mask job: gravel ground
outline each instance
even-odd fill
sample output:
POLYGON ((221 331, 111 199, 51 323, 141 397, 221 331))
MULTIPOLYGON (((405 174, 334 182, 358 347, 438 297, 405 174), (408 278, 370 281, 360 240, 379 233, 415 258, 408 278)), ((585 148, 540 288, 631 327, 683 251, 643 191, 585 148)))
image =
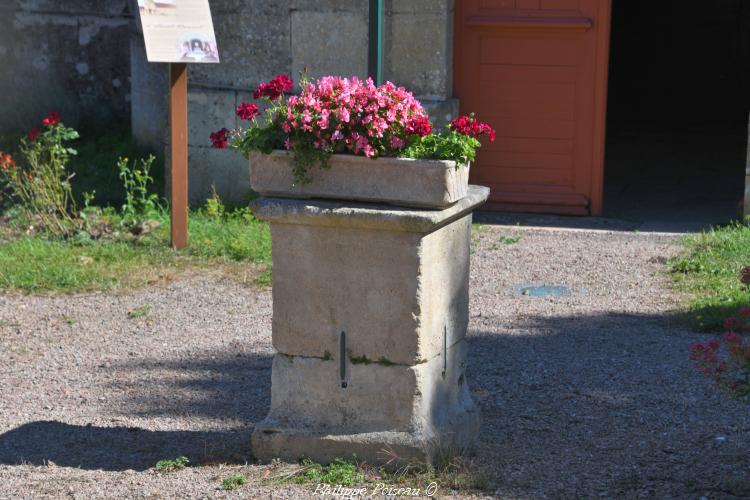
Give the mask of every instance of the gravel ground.
MULTIPOLYGON (((576 498, 601 496, 623 498, 732 498, 750 494, 750 412, 747 407, 721 398, 708 383, 692 371, 686 356, 689 344, 704 337, 687 330, 673 315, 678 299, 667 287, 663 261, 676 250, 672 236, 620 232, 530 229, 479 225, 473 238, 469 384, 483 415, 483 435, 476 459, 489 477, 490 491, 501 498, 576 498), (541 283, 562 284, 574 289, 570 296, 545 299, 517 293, 518 286, 541 283)), ((264 486, 258 480, 269 468, 252 464, 249 439, 254 423, 266 414, 270 396, 271 291, 245 287, 219 275, 197 275, 144 290, 114 295, 36 296, 0 295, 0 497, 144 498, 245 496, 250 497, 305 497, 313 491, 295 486, 264 486), (164 475, 151 468, 157 460, 185 455, 204 465, 164 475), (218 490, 221 480, 235 472, 247 473, 252 481, 231 494, 218 490)))

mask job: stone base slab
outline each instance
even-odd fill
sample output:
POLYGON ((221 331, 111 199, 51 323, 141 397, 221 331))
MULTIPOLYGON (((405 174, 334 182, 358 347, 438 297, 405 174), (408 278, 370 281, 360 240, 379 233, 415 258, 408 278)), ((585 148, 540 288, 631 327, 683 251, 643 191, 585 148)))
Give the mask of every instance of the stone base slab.
POLYGON ((252 437, 252 447, 255 458, 266 464, 276 458, 290 462, 298 461, 303 456, 320 463, 329 463, 338 458, 351 458, 356 454, 356 459, 374 465, 394 469, 407 463, 420 465, 437 463, 441 458, 463 453, 473 448, 480 428, 480 419, 478 410, 474 407, 452 417, 448 426, 422 433, 384 431, 347 434, 336 434, 320 432, 302 427, 282 427, 267 419, 257 424, 252 437))

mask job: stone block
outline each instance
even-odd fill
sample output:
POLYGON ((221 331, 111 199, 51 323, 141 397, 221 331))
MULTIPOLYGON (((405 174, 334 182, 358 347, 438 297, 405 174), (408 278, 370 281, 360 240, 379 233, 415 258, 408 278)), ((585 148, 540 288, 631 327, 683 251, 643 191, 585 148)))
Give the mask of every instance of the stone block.
POLYGON ((235 91, 215 91, 192 88, 188 96, 188 128, 188 139, 190 146, 211 147, 210 136, 211 132, 224 128, 232 129, 236 127, 237 121, 235 114, 235 91))
POLYGON ((223 202, 244 204, 249 201, 250 185, 247 173, 247 160, 235 151, 228 149, 216 149, 205 147, 197 147, 191 146, 189 150, 189 202, 191 206, 201 206, 211 194, 213 185, 223 202))
POLYGON ((289 16, 290 4, 289 0, 276 0, 272 2, 264 0, 227 0, 211 3, 212 13, 220 56, 221 64, 200 64, 190 65, 190 82, 241 89, 256 87, 259 82, 267 80, 280 73, 289 73, 291 69, 291 58, 290 51, 291 37, 289 16))
POLYGON ((355 454, 360 460, 396 468, 404 461, 424 463, 472 447, 479 430, 479 415, 469 395, 465 374, 467 350, 469 251, 472 209, 487 200, 489 189, 470 185, 467 196, 445 210, 408 209, 384 205, 262 198, 255 203, 255 215, 271 222, 274 271, 273 298, 273 345, 277 350, 272 369, 271 409, 266 419, 256 425, 252 439, 254 456, 264 462, 279 458, 296 461, 302 454, 323 463, 355 454))
POLYGON ((424 99, 420 101, 423 107, 428 114, 434 129, 445 129, 450 121, 459 116, 459 103, 458 99, 452 98, 451 99, 441 100, 430 100, 424 99))
POLYGON ((418 12, 393 12, 386 24, 384 64, 385 78, 408 88, 416 95, 424 99, 443 100, 452 97, 452 68, 453 48, 452 44, 453 18, 452 11, 442 10, 436 11, 418 12))
POLYGON ((291 12, 291 46, 293 75, 296 82, 300 72, 306 69, 309 78, 318 78, 325 75, 356 76, 364 79, 367 75, 367 43, 368 31, 366 8, 364 12, 315 10, 311 11, 296 10, 291 12))
POLYGON ((338 361, 276 354, 273 365, 271 409, 266 419, 256 425, 252 440, 254 456, 264 462, 278 458, 294 461, 303 453, 314 460, 325 463, 339 457, 353 456, 372 464, 382 464, 397 456, 390 466, 395 467, 403 461, 430 463, 438 455, 465 450, 473 446, 479 427, 479 414, 470 396, 465 375, 467 345, 464 339, 448 347, 444 353, 428 362, 412 366, 347 363, 346 387, 342 387, 338 361))
POLYGON ((272 221, 274 271, 273 284, 273 345, 281 354, 317 357, 339 352, 340 332, 346 332, 349 357, 408 365, 421 363, 439 355, 445 339, 450 345, 464 337, 468 322, 468 273, 471 220, 470 207, 486 199, 486 190, 473 189, 468 197, 449 210, 437 211, 398 209, 374 205, 349 209, 346 216, 336 214, 332 203, 289 200, 261 201, 255 205, 257 216, 272 221), (295 213, 301 205, 325 209, 316 215, 295 213), (289 223, 278 223, 285 217, 289 223))

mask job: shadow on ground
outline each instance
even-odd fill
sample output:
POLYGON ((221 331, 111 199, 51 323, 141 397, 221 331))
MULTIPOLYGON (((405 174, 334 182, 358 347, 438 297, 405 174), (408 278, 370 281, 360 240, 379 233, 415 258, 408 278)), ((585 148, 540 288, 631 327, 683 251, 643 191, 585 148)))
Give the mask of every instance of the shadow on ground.
POLYGON ((120 471, 125 470, 144 470, 154 466, 159 460, 187 456, 193 464, 216 461, 222 463, 245 463, 248 458, 250 432, 151 431, 135 427, 107 427, 72 425, 55 421, 35 421, 0 435, 0 464, 7 465, 29 464, 34 465, 46 465, 50 462, 60 466, 92 470, 120 471))
POLYGON ((726 399, 692 369, 688 356, 689 345, 702 337, 681 328, 677 317, 668 315, 605 314, 601 315, 520 318, 504 332, 479 330, 470 338, 471 352, 467 377, 483 418, 483 439, 478 453, 482 462, 491 464, 496 473, 492 478, 505 494, 541 496, 553 498, 590 497, 598 494, 619 497, 681 497, 750 494, 750 459, 750 413, 746 405, 726 399))
MULTIPOLYGON (((504 318, 485 315, 472 321, 468 380, 484 421, 478 458, 487 468, 492 487, 504 495, 568 498, 596 495, 667 497, 744 494, 742 477, 750 477, 750 413, 745 406, 723 398, 689 366, 688 345, 702 337, 682 329, 670 315, 601 314, 563 316, 504 318)), ((249 439, 254 423, 265 416, 270 400, 270 356, 213 353, 194 359, 149 359, 122 365, 121 389, 130 396, 121 401, 118 411, 133 418, 180 423, 179 428, 202 428, 208 418, 214 431, 153 431, 135 427, 97 427, 42 421, 29 423, 0 436, 0 464, 43 464, 50 460, 58 465, 102 470, 147 469, 161 459, 185 455, 194 463, 251 461, 249 439), (140 387, 139 391, 126 390, 129 383, 140 387)))
POLYGON ((20 464, 45 465, 50 461, 60 466, 97 470, 143 470, 154 466, 158 460, 187 456, 193 464, 218 463, 244 463, 252 460, 250 440, 254 423, 265 417, 270 403, 270 381, 271 355, 210 352, 201 357, 186 359, 149 359, 115 365, 109 369, 114 371, 113 394, 127 394, 110 407, 128 420, 148 426, 158 417, 161 425, 205 430, 147 430, 138 425, 108 427, 93 425, 72 425, 57 421, 41 421, 31 422, 0 435, 0 464, 13 465, 20 464))

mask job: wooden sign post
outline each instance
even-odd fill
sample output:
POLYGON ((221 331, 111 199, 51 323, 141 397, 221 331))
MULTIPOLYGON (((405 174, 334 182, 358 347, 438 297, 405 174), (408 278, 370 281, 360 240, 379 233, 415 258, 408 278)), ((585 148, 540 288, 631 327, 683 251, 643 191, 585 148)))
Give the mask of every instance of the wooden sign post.
POLYGON ((171 245, 173 249, 177 250, 188 245, 188 91, 187 80, 188 74, 187 63, 171 63, 169 68, 170 74, 170 92, 171 166, 170 170, 171 182, 170 204, 171 212, 171 245))
POLYGON ((170 98, 170 192, 171 245, 176 251, 188 245, 188 74, 187 63, 219 63, 219 57, 208 0, 138 0, 141 23, 149 62, 169 62, 170 98))

